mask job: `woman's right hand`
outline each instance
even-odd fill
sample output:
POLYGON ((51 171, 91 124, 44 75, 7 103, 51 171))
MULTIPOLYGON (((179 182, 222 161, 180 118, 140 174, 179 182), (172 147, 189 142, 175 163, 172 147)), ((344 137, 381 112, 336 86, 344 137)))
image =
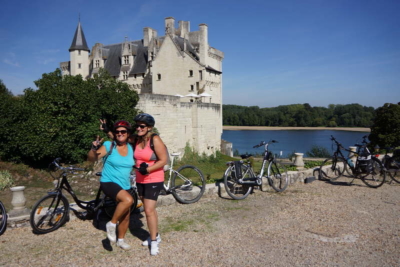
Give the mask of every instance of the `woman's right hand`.
POLYGON ((96 140, 92 142, 92 150, 93 150, 97 151, 101 146, 102 141, 103 143, 104 138, 99 139, 101 138, 100 137, 98 134, 96 140))

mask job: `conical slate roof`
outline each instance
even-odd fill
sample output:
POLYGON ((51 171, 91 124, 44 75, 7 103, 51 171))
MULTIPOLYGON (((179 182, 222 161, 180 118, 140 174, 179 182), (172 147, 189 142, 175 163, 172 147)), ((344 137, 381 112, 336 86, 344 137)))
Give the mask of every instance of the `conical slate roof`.
POLYGON ((70 52, 76 50, 82 50, 90 52, 90 51, 87 44, 83 30, 81 26, 81 23, 79 22, 75 33, 74 38, 71 45, 69 49, 70 52))

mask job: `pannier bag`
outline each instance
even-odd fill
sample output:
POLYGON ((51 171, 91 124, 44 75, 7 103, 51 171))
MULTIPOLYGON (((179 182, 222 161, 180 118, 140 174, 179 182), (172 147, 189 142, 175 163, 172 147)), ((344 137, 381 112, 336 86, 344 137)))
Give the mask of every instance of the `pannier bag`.
POLYGON ((242 170, 241 165, 242 167, 242 162, 240 161, 234 161, 235 173, 237 179, 242 179, 242 170))
POLYGON ((371 159, 372 157, 367 147, 362 147, 359 152, 358 159, 358 165, 363 172, 371 172, 372 170, 372 161, 371 159))

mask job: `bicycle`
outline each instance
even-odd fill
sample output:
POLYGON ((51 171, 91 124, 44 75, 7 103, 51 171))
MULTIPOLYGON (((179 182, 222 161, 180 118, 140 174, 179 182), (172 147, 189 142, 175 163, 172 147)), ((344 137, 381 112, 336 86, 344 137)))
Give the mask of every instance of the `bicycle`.
MULTIPOLYGON (((67 176, 70 174, 75 174, 79 171, 85 171, 85 169, 76 167, 74 166, 64 167, 59 164, 60 158, 56 158, 49 166, 55 171, 61 171, 61 174, 57 177, 52 177, 58 180, 54 190, 49 192, 46 196, 42 197, 33 207, 30 216, 30 224, 35 234, 45 234, 56 230, 63 225, 69 220, 69 213, 70 209, 76 214, 79 219, 86 220, 94 219, 95 215, 102 209, 111 218, 118 203, 103 194, 100 188, 99 189, 95 200, 87 201, 79 200, 68 181, 67 176), (73 199, 79 208, 83 209, 84 211, 80 212, 70 206, 69 201, 63 193, 63 190, 67 191, 73 199)), ((131 208, 131 212, 137 207, 138 199, 136 188, 132 187, 128 192, 132 195, 134 201, 131 208)), ((97 173, 96 176, 101 176, 101 173, 97 173)))
POLYGON ((0 200, 0 235, 1 235, 6 231, 7 225, 7 221, 8 217, 6 209, 2 202, 0 200))
POLYGON ((388 147, 390 148, 385 148, 385 155, 383 156, 382 163, 385 168, 387 174, 389 174, 390 178, 394 181, 398 183, 400 183, 400 149, 396 149, 393 147, 388 147), (394 150, 392 156, 388 156, 388 152, 394 150))
POLYGON ((355 178, 359 178, 369 187, 374 188, 378 188, 384 183, 386 175, 384 168, 381 161, 378 158, 371 154, 367 147, 366 136, 363 137, 362 144, 356 144, 357 150, 354 154, 357 156, 355 164, 350 158, 343 155, 342 150, 350 153, 350 154, 354 153, 352 150, 346 149, 331 135, 331 140, 336 146, 336 150, 331 158, 326 159, 319 168, 319 180, 327 181, 333 184, 338 184, 351 185, 355 178), (344 175, 345 171, 348 175, 344 175))
POLYGON ((165 180, 167 181, 164 185, 164 189, 166 194, 172 194, 177 201, 183 204, 189 204, 197 202, 201 198, 205 191, 206 183, 203 174, 197 167, 190 165, 186 165, 182 166, 176 170, 173 169, 173 165, 175 157, 179 156, 181 153, 171 153, 171 166, 166 165, 165 170, 165 180))
POLYGON ((288 187, 289 179, 286 167, 275 159, 272 153, 268 149, 269 144, 277 143, 277 140, 272 140, 266 143, 262 140, 260 144, 254 146, 253 148, 264 146, 264 155, 260 173, 256 175, 250 160, 251 154, 241 155, 242 160, 238 161, 230 161, 225 164, 229 167, 225 170, 224 179, 224 183, 226 191, 231 198, 238 200, 244 199, 253 191, 255 186, 259 186, 261 191, 267 191, 266 187, 261 180, 266 177, 270 186, 277 192, 282 192, 288 187), (267 174, 265 177, 264 173, 268 161, 268 166, 266 170, 267 174))

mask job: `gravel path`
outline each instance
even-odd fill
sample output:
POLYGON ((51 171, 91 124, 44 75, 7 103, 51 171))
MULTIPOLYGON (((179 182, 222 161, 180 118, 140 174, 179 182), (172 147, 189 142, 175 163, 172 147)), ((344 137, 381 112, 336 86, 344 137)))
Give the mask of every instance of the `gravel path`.
MULTIPOLYGON (((368 188, 359 181, 351 186, 332 185, 321 181, 316 181, 310 184, 299 183, 290 185, 286 192, 280 194, 256 191, 245 200, 236 201, 220 198, 216 196, 203 198, 197 203, 189 205, 175 205, 158 207, 162 240, 159 256, 150 256, 148 248, 141 247, 141 239, 145 239, 148 235, 142 214, 133 215, 130 230, 126 239, 132 246, 131 251, 124 251, 108 243, 105 232, 94 228, 91 221, 71 221, 57 231, 44 235, 34 235, 29 227, 9 229, 0 238, 1 253, 0 266, 192 266, 400 266, 400 260, 397 254, 400 250, 400 187, 396 184, 384 184, 382 188, 374 189, 368 188)), ((104 221, 99 228, 104 228, 104 221)))

